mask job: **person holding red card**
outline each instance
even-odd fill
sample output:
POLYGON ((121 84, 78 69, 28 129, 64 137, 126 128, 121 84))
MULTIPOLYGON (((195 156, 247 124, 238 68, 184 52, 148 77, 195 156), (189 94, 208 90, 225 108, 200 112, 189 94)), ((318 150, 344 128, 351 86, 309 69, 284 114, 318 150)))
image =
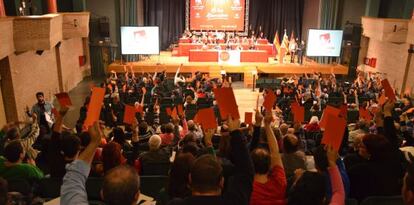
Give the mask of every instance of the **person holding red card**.
POLYGON ((28 107, 26 107, 26 113, 30 118, 34 112, 37 116, 37 120, 40 128, 40 135, 42 136, 51 132, 51 128, 54 122, 54 117, 55 117, 52 112, 53 108, 54 108, 52 104, 46 101, 45 100, 44 93, 42 92, 37 92, 36 95, 37 103, 33 105, 30 111, 28 107))

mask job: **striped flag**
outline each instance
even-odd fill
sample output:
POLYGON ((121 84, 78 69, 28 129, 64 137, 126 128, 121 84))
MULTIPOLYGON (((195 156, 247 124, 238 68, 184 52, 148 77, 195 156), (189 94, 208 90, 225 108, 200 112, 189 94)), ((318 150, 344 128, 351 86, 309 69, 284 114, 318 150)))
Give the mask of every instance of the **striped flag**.
POLYGON ((281 47, 282 47, 286 49, 290 48, 289 47, 289 39, 287 35, 286 29, 285 29, 283 38, 281 47))
POLYGON ((274 39, 273 44, 274 45, 277 52, 278 53, 279 53, 280 47, 281 47, 279 38, 278 33, 278 31, 276 31, 274 39))

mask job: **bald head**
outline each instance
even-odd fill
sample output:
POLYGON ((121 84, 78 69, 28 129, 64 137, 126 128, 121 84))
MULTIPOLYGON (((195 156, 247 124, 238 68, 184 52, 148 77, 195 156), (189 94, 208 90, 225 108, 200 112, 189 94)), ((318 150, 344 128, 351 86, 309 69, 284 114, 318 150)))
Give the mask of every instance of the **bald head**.
POLYGON ((109 205, 115 205, 122 204, 129 205, 136 204, 139 196, 140 184, 139 176, 137 172, 131 167, 127 166, 119 166, 112 169, 105 175, 102 188, 102 197, 105 203, 109 205))
POLYGON ((159 149, 160 146, 162 141, 160 136, 158 135, 155 135, 151 136, 148 143, 149 143, 149 146, 150 150, 155 150, 159 149))

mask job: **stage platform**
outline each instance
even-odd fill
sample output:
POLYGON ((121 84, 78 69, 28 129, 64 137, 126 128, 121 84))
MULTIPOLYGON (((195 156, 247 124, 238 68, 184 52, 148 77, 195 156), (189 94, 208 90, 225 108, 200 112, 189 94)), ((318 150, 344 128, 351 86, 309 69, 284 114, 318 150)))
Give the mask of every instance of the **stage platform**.
MULTIPOLYGON (((137 62, 131 62, 127 63, 128 67, 131 67, 135 73, 152 72, 158 72, 165 71, 168 73, 175 73, 178 67, 183 64, 180 73, 191 73, 193 74, 198 71, 203 73, 207 73, 212 77, 220 77, 221 70, 224 70, 228 73, 244 73, 244 82, 245 86, 251 86, 253 83, 253 71, 257 71, 258 74, 264 73, 267 74, 271 74, 281 76, 287 74, 299 74, 317 72, 324 74, 328 74, 333 73, 337 75, 348 75, 348 67, 337 64, 319 64, 308 59, 306 61, 303 65, 287 62, 291 59, 289 56, 285 58, 285 63, 282 64, 270 57, 268 63, 241 63, 232 65, 226 64, 220 64, 216 62, 189 62, 189 57, 178 57, 172 56, 172 52, 161 52, 159 56, 151 56, 144 60, 137 62)), ((107 68, 107 72, 114 71, 118 73, 124 72, 124 68, 126 65, 119 62, 111 63, 107 68)))

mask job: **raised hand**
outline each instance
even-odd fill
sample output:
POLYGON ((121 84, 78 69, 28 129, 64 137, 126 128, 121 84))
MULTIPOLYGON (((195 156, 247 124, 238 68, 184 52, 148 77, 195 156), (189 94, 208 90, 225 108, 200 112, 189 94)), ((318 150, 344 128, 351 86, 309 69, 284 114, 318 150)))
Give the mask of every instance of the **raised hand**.
POLYGON ((261 126, 262 122, 264 117, 263 116, 260 112, 261 111, 256 110, 255 117, 255 125, 257 126, 261 126))
POLYGON ((231 132, 240 128, 240 120, 238 119, 232 119, 232 118, 229 114, 228 118, 227 123, 229 131, 231 132))
POLYGON ((63 117, 66 115, 69 109, 69 107, 66 107, 64 106, 60 108, 59 113, 60 116, 63 117))
POLYGON ((205 132, 204 137, 204 141, 206 146, 209 147, 207 146, 211 146, 213 145, 212 141, 212 137, 213 137, 216 130, 214 129, 207 129, 205 132))
POLYGON ((98 121, 93 124, 93 125, 89 127, 88 132, 91 138, 91 142, 89 143, 94 143, 94 145, 99 145, 101 143, 102 131, 100 127, 99 123, 98 121))
POLYGON ((338 152, 335 150, 334 150, 332 145, 326 145, 326 147, 325 145, 326 153, 328 161, 330 167, 335 167, 336 165, 336 161, 338 157, 338 152))
POLYGON ((33 123, 37 123, 37 114, 36 113, 32 113, 32 117, 31 115, 33 122, 33 123))
POLYGON ((271 112, 266 112, 266 115, 264 119, 264 123, 266 127, 270 126, 274 119, 273 120, 273 116, 271 112))

